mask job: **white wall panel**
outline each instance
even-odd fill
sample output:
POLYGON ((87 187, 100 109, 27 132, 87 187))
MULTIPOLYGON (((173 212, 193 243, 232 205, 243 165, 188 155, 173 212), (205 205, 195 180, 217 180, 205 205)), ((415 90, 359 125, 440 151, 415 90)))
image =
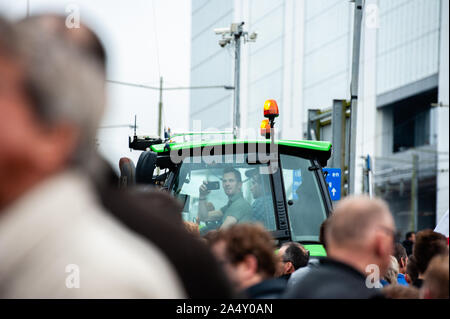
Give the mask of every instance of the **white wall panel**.
MULTIPOLYGON (((192 0, 192 7, 191 78, 190 86, 232 85, 232 73, 233 59, 229 50, 220 47, 218 43, 220 37, 213 32, 213 28, 228 27, 233 21, 233 2, 220 0, 192 0)), ((220 127, 228 125, 231 116, 233 101, 233 96, 231 92, 223 89, 203 89, 199 90, 191 90, 190 95, 190 126, 192 130, 193 120, 202 120, 202 128, 215 127, 220 127)))
POLYGON ((349 28, 351 19, 349 2, 341 1, 323 1, 307 0, 305 3, 305 38, 303 62, 304 69, 303 76, 303 102, 305 110, 309 108, 326 108, 331 106, 333 99, 346 99, 349 95, 349 57, 351 53, 351 48, 349 44, 350 38, 350 30, 349 28))
POLYGON ((378 34, 377 57, 377 94, 385 93, 437 73, 438 71, 439 17, 440 4, 439 0, 379 0, 380 14, 380 26, 378 34))
MULTIPOLYGON (((258 22, 258 20, 273 12, 274 10, 284 3, 284 0, 252 0, 250 4, 250 8, 251 20, 254 22, 258 22)), ((276 26, 277 21, 273 21, 273 27, 277 27, 276 26)))

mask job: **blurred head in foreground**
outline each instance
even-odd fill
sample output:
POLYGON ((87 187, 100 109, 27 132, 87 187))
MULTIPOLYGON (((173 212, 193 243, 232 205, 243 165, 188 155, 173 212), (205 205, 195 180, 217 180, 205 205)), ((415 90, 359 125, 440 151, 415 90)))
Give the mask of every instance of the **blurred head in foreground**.
POLYGON ((5 22, 0 22, 0 111, 2 115, 0 119, 0 148, 3 152, 0 161, 0 208, 4 207, 37 183, 69 167, 82 167, 94 155, 96 131, 105 106, 105 79, 102 65, 94 58, 63 37, 57 37, 38 28, 33 20, 19 22, 13 27, 5 22))
POLYGON ((393 247, 395 231, 394 221, 387 205, 382 199, 371 199, 365 196, 358 196, 356 197, 348 197, 340 201, 328 221, 325 233, 327 246, 327 252, 328 256, 342 262, 346 263, 365 274, 367 265, 378 265, 380 272, 380 276, 384 276, 390 264, 393 251, 393 247))
POLYGON ((444 255, 436 255, 430 262, 424 276, 424 281, 420 291, 421 298, 428 299, 449 299, 449 258, 448 254, 444 255))
POLYGON ((3 259, 0 265, 0 298, 179 298, 184 296, 184 292, 170 264, 159 250, 127 229, 101 207, 98 196, 93 187, 87 168, 97 156, 95 148, 96 131, 105 105, 104 68, 99 58, 77 40, 52 32, 38 20, 30 18, 14 24, 0 20, 0 143, 0 238, 3 259))
POLYGON ((68 28, 66 25, 66 18, 55 14, 42 14, 27 17, 19 21, 18 24, 32 28, 38 29, 50 36, 59 38, 71 43, 79 50, 99 62, 102 68, 105 69, 107 60, 106 52, 103 44, 99 37, 89 28, 81 22, 78 28, 68 28))
POLYGON ((395 285, 389 285, 385 287, 384 287, 382 291, 384 296, 389 299, 419 299, 419 290, 415 287, 411 286, 395 285))

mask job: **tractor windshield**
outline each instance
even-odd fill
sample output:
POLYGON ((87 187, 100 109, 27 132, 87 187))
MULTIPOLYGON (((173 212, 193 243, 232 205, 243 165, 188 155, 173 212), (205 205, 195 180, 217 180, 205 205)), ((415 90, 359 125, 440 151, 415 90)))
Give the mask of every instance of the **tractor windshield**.
MULTIPOLYGON (((210 231, 236 223, 261 223, 268 231, 277 231, 277 226, 274 201, 274 191, 272 187, 271 176, 267 174, 267 164, 253 163, 247 159, 248 153, 243 154, 219 155, 210 155, 206 164, 203 157, 186 157, 180 167, 172 188, 174 193, 184 204, 183 219, 198 224, 202 235, 210 231)), ((301 242, 318 242, 320 225, 326 218, 326 209, 317 174, 314 170, 308 169, 314 164, 309 160, 296 156, 284 154, 280 154, 282 175, 274 175, 274 178, 283 178, 284 188, 284 196, 286 200, 291 234, 291 240, 301 242)))
POLYGON ((269 231, 276 231, 274 208, 270 177, 263 168, 267 164, 247 164, 247 154, 224 155, 209 156, 206 164, 201 157, 189 157, 185 159, 175 180, 174 193, 184 204, 183 215, 183 220, 198 223, 202 235, 209 231, 237 223, 260 223, 269 231))

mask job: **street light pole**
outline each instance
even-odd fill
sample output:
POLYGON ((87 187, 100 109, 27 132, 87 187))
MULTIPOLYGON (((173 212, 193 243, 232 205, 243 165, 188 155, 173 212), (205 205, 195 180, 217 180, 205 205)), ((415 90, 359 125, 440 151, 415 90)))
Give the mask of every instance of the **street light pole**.
POLYGON ((234 23, 229 27, 227 28, 218 28, 213 31, 218 35, 222 35, 222 39, 218 41, 221 47, 224 47, 234 41, 235 46, 234 77, 234 88, 233 119, 233 135, 235 139, 239 136, 240 122, 240 69, 241 47, 241 38, 243 37, 245 42, 255 42, 258 34, 254 32, 249 35, 248 32, 244 32, 243 29, 244 22, 234 23))
POLYGON ((242 27, 244 23, 243 22, 238 26, 238 30, 234 33, 235 43, 235 69, 234 88, 235 86, 234 95, 234 100, 233 121, 233 135, 235 139, 239 136, 240 120, 240 65, 241 45, 242 27))
POLYGON ((163 104, 162 100, 163 84, 163 77, 160 77, 160 87, 159 91, 160 93, 159 100, 159 104, 158 123, 158 129, 157 136, 162 136, 161 130, 162 128, 162 110, 163 104))

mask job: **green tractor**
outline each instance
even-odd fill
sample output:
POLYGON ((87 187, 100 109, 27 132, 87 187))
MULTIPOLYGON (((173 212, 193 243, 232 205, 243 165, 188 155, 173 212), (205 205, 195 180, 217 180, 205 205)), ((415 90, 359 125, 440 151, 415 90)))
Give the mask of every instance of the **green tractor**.
POLYGON ((276 105, 276 101, 270 100, 265 105, 265 116, 269 118, 261 126, 261 134, 267 138, 251 140, 224 139, 226 132, 176 134, 164 140, 158 138, 138 137, 129 140, 130 148, 143 151, 136 166, 135 177, 137 183, 157 185, 168 191, 181 201, 183 207, 182 220, 197 223, 202 236, 210 231, 236 223, 261 223, 280 244, 287 241, 301 242, 310 252, 311 257, 326 256, 325 251, 319 241, 320 224, 329 216, 332 209, 332 203, 323 170, 331 154, 331 143, 322 141, 274 140, 274 119, 278 114, 278 109, 266 111, 266 105, 271 103, 276 105))

